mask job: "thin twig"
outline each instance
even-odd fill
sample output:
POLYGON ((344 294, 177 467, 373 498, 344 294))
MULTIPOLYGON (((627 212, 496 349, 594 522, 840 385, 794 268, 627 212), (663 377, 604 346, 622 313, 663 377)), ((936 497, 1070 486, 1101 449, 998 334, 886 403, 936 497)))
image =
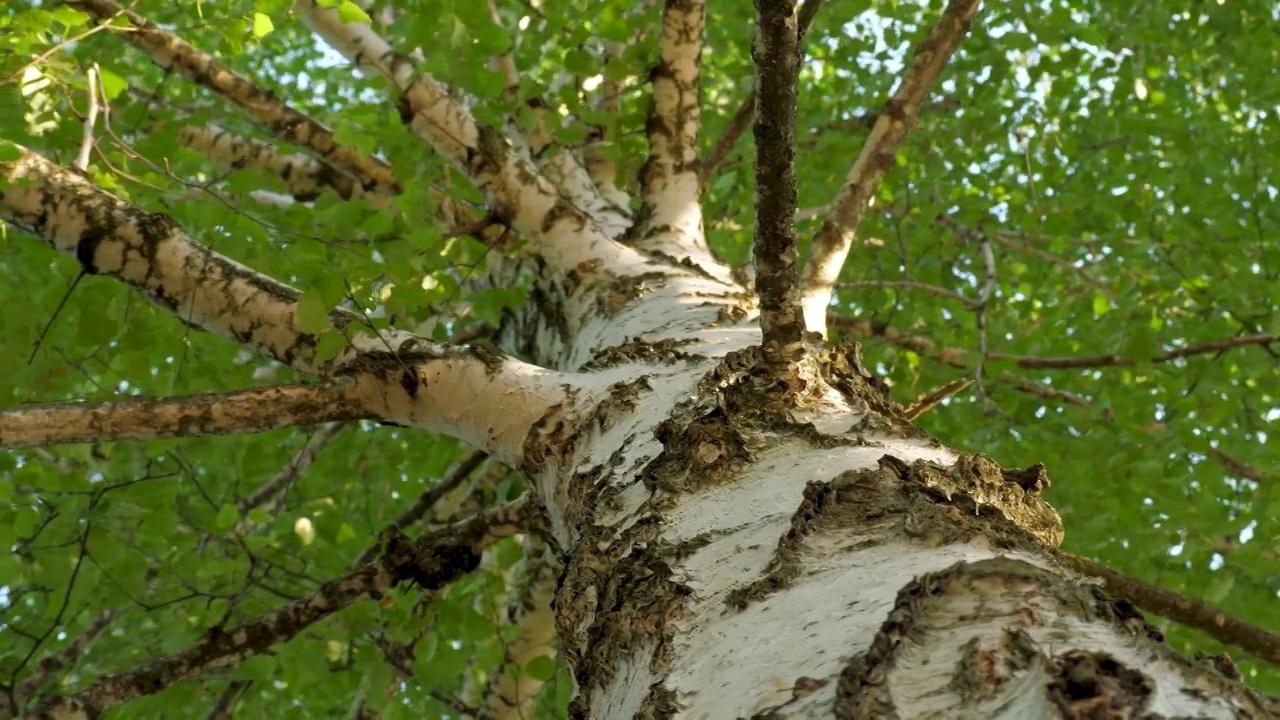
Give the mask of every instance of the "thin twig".
POLYGON ((232 716, 230 711, 236 700, 244 690, 253 682, 249 680, 233 680, 228 685, 220 695, 214 706, 206 716, 206 720, 230 720, 232 716))
POLYGON ((98 32, 112 28, 110 22, 120 15, 125 11, 121 10, 108 17, 104 17, 101 23, 78 35, 61 40, 46 51, 37 56, 0 81, 0 85, 5 85, 24 75, 27 70, 40 64, 65 47, 78 42, 98 32))
POLYGON ((957 394, 962 391, 973 383, 969 378, 952 381, 933 391, 920 397, 904 409, 903 413, 907 419, 913 420, 935 407, 943 401, 957 394))
POLYGON ((323 448, 333 440, 339 432, 352 423, 345 421, 327 423, 318 432, 311 436, 301 450, 297 452, 287 465, 283 468, 269 481, 261 486, 254 492, 237 503, 237 509, 243 514, 268 502, 274 498, 282 497, 302 473, 315 459, 323 448))
POLYGON ((98 93, 98 65, 94 62, 87 71, 88 106, 85 118, 83 122, 83 138, 76 158, 72 166, 83 173, 88 169, 91 154, 95 140, 95 135, 94 131, 99 110, 98 93))
POLYGON ((958 293, 941 287, 917 281, 899 281, 874 280, 870 281, 860 281, 839 283, 839 288, 858 288, 867 287, 890 288, 906 288, 920 290, 941 297, 954 300, 970 308, 976 308, 977 302, 958 293))
POLYGON ((1206 453, 1226 467, 1228 471, 1234 475, 1259 483, 1266 483, 1275 479, 1259 469, 1217 449, 1211 448, 1206 453))
MULTIPOLYGON (((440 483, 423 492, 415 503, 380 531, 380 536, 384 536, 393 531, 402 531, 422 518, 443 497, 457 488, 488 458, 488 454, 482 451, 475 451, 458 463, 440 483)), ((354 563, 361 566, 376 556, 381 548, 374 546, 363 551, 354 563)))

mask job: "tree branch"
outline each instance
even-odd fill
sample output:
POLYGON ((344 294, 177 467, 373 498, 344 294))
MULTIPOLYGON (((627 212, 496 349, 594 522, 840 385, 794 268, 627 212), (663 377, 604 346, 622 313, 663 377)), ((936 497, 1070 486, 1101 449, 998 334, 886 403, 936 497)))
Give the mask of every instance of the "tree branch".
MULTIPOLYGON (((318 337, 298 329, 298 291, 222 256, 191 240, 164 214, 146 214, 98 188, 81 176, 54 164, 28 149, 0 142, 0 148, 16 148, 21 156, 16 160, 0 160, 0 176, 10 183, 0 198, 0 217, 50 243, 54 248, 77 257, 85 273, 113 277, 131 285, 188 324, 228 337, 265 353, 304 372, 319 372, 316 356, 318 337)), ((334 327, 342 328, 355 317, 336 310, 328 316, 334 327)))
POLYGON ((1109 367, 1129 367, 1137 365, 1141 362, 1160 364, 1179 359, 1252 345, 1267 346, 1280 343, 1280 335, 1270 335, 1262 334, 1240 336, 1209 341, 1162 353, 1145 360, 1134 359, 1116 355, 1073 357, 1045 357, 998 353, 990 353, 986 356, 993 360, 1014 360, 1019 367, 1033 369, 1071 369, 1109 367))
POLYGON ((242 515, 282 495, 312 463, 321 451, 344 429, 349 426, 349 422, 334 422, 326 425, 308 439, 304 447, 295 454, 291 461, 266 483, 237 503, 237 508, 242 515))
POLYGON ((1225 350, 1248 345, 1257 345, 1266 346, 1280 342, 1280 335, 1264 335, 1260 334, 1221 339, 1193 345, 1164 353, 1152 358, 1152 362, 1157 364, 1167 362, 1176 359, 1225 350))
POLYGON ((336 142, 331 131, 316 121, 278 100, 271 91, 259 87, 233 72, 212 56, 196 49, 176 36, 161 30, 141 15, 122 8, 110 0, 75 0, 70 4, 103 22, 122 15, 132 27, 120 35, 128 42, 148 54, 157 65, 177 72, 192 81, 218 93, 240 107, 251 117, 291 143, 309 148, 331 164, 353 175, 366 189, 384 192, 399 192, 399 186, 389 165, 375 158, 365 157, 353 149, 336 142))
MULTIPOLYGON (((743 101, 731 119, 723 134, 706 155, 699 170, 699 192, 703 193, 726 157, 740 138, 752 124, 756 108, 756 94, 754 90, 743 101)), ((798 28, 801 39, 807 31, 821 6, 822 0, 805 0, 798 11, 798 28)))
POLYGON ((696 201, 698 189, 697 162, 700 125, 700 66, 706 15, 706 0, 666 0, 663 11, 658 60, 652 70, 653 101, 646 124, 646 137, 651 151, 640 173, 643 227, 638 229, 637 245, 651 247, 675 256, 690 255, 701 265, 711 258, 703 233, 701 205, 696 201))
POLYGON ((31 697, 50 676, 74 666, 85 649, 98 638, 101 634, 122 611, 118 608, 110 608, 100 612, 90 623, 64 647, 55 654, 41 659, 37 666, 16 690, 14 694, 20 704, 26 698, 31 697))
POLYGON ((920 290, 941 297, 957 301, 971 309, 976 307, 978 301, 944 288, 917 281, 895 281, 879 280, 877 281, 863 281, 840 283, 838 287, 847 288, 876 287, 881 288, 904 288, 920 290))
POLYGON ((926 95, 969 27, 980 4, 980 0, 950 0, 941 19, 927 38, 917 45, 908 71, 883 109, 834 202, 832 212, 815 235, 811 255, 804 267, 802 299, 806 323, 809 330, 826 334, 826 314, 833 290, 871 196, 880 181, 893 164, 897 149, 913 125, 926 95))
MULTIPOLYGON (((852 318, 832 313, 827 318, 828 325, 834 330, 859 337, 877 337, 888 343, 901 347, 954 368, 969 369, 968 353, 958 348, 944 347, 936 349, 933 341, 922 336, 905 334, 889 324, 862 318, 852 318)), ((1077 406, 1090 407, 1090 400, 1073 393, 1005 373, 1001 380, 1013 384, 1018 390, 1049 399, 1056 399, 1077 406)))
POLYGON ((754 242, 755 285, 760 299, 764 362, 777 367, 793 366, 804 355, 803 326, 796 280, 796 255, 794 221, 797 193, 794 161, 797 90, 799 62, 798 29, 794 0, 758 0, 759 18, 752 54, 757 70, 756 86, 757 108, 753 131, 756 143, 756 226, 754 242))
POLYGON ((1196 598, 1164 589, 1132 577, 1083 557, 1059 552, 1059 556, 1078 572, 1102 578, 1109 593, 1128 600, 1139 607, 1200 631, 1229 646, 1240 648, 1261 659, 1274 664, 1280 664, 1280 638, 1212 607, 1196 598))
MULTIPOLYGON (((423 492, 415 503, 384 528, 380 534, 384 536, 392 532, 403 531, 421 519, 445 496, 462 485, 470 476, 489 456, 484 451, 475 451, 461 461, 436 485, 423 492)), ((360 565, 372 559, 378 552, 377 546, 366 549, 358 558, 355 564, 360 565)))
POLYGON ((314 200, 324 188, 331 188, 344 200, 363 197, 376 207, 391 208, 390 195, 382 193, 369 193, 349 175, 326 163, 308 155, 284 154, 274 145, 241 136, 214 125, 203 127, 186 126, 179 132, 179 142, 191 149, 227 166, 256 168, 274 176, 283 182, 290 195, 298 202, 308 202, 314 200))
POLYGON ((588 214, 572 205, 549 180, 514 152, 499 130, 480 124, 462 104, 450 97, 444 86, 428 73, 417 74, 410 60, 397 52, 366 23, 342 23, 336 11, 320 8, 311 0, 303 4, 304 18, 316 33, 355 64, 376 69, 402 90, 398 103, 402 121, 437 151, 441 156, 465 173, 488 197, 496 217, 537 244, 545 261, 563 269, 595 268, 624 276, 661 269, 640 253, 609 238, 588 214))
POLYGON ((1233 456, 1214 448, 1207 449, 1207 454, 1219 462, 1233 475, 1259 483, 1268 483, 1272 478, 1266 473, 1254 466, 1244 462, 1233 456))
POLYGON ((97 717, 111 708, 212 670, 234 665, 291 638, 309 626, 361 600, 380 597, 408 580, 425 590, 436 589, 449 584, 475 567, 485 546, 495 540, 529 529, 528 525, 537 521, 536 505, 527 499, 481 514, 459 524, 411 540, 399 534, 390 535, 379 558, 321 586, 318 590, 277 610, 228 630, 218 627, 210 628, 202 639, 183 651, 160 657, 137 669, 116 675, 103 676, 72 695, 46 699, 31 715, 37 718, 97 717))
POLYGON ((14 408, 0 411, 0 448, 63 443, 128 440, 147 440, 171 437, 188 437, 259 432, 296 425, 375 417, 363 404, 349 393, 351 383, 338 382, 321 385, 291 385, 215 394, 170 398, 137 397, 108 402, 73 402, 14 408))

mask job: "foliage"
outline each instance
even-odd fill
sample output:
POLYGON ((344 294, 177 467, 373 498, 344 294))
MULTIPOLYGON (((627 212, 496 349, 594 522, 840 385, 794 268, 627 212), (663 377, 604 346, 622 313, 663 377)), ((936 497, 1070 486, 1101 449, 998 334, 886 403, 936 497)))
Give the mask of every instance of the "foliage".
MULTIPOLYGON (((1268 438, 1280 433, 1280 346, 1247 345, 1153 364, 1170 351, 1243 335, 1280 334, 1280 205, 1276 204, 1280 94, 1274 5, 1256 0, 1180 3, 988 2, 875 199, 846 266, 835 312, 929 339, 931 351, 869 338, 866 356, 904 403, 949 381, 982 373, 982 381, 921 421, 944 442, 1016 465, 1047 464, 1069 549, 1276 630, 1280 508, 1268 438), (1132 366, 1024 369, 1001 355, 1046 357, 1120 356, 1132 366), (1018 390, 1019 379, 1073 393, 1077 404, 1018 390), (988 275, 982 245, 993 249, 995 278, 989 303, 975 311, 988 275), (901 284, 909 281, 958 293, 971 303, 901 284)), ((167 73, 69 7, 20 0, 0 12, 0 134, 67 164, 80 144, 90 68, 96 62, 111 112, 102 118, 89 177, 139 207, 169 214, 198 241, 332 304, 384 305, 382 323, 421 324, 442 339, 462 321, 496 318, 520 293, 467 294, 467 278, 483 265, 483 248, 434 223, 432 185, 474 202, 479 196, 401 126, 385 81, 355 74, 300 23, 286 0, 140 1, 134 8, 335 129, 339 139, 391 161, 405 187, 394 212, 322 194, 312 207, 273 208, 244 198, 274 181, 250 170, 227 171, 177 143, 182 125, 212 123, 257 138, 262 132, 215 96, 167 73)), ((0 454, 0 546, 18 550, 0 555, 0 682, 21 681, 40 659, 73 641, 104 609, 120 611, 76 672, 117 672, 186 645, 209 628, 253 617, 345 571, 376 534, 466 453, 453 440, 361 424, 341 431, 278 505, 241 515, 234 504, 285 466, 316 429, 301 428, 243 437, 68 447, 0 454)), ((605 152, 632 178, 644 159, 645 79, 655 53, 657 6, 613 0, 504 3, 496 23, 482 2, 408 0, 385 33, 403 48, 423 48, 422 68, 479 98, 474 111, 491 122, 538 96, 577 115, 557 140, 578 145, 588 126, 604 127, 605 152), (632 80, 615 114, 589 104, 600 76, 632 80), (511 47, 521 75, 518 96, 502 99, 503 79, 487 62, 511 47), (629 45, 621 57, 606 61, 602 40, 629 45)), ((293 373, 246 354, 229 341, 192 331, 114 282, 78 275, 75 261, 9 229, 1 239, 0 408, 45 401, 211 392, 289 380, 293 373)), ((242 706, 269 717, 338 717, 358 693, 387 717, 421 717, 501 659, 501 639, 483 610, 520 553, 423 608, 412 593, 353 608, 280 648, 200 685, 180 684, 112 716, 162 716, 167 706, 211 707, 229 680, 255 680, 242 706), (421 633, 413 680, 395 686, 374 626, 421 633)), ((806 38, 798 125, 800 207, 817 209, 829 202, 868 132, 861 119, 884 103, 909 46, 936 18, 940 4, 830 0, 806 38)), ((751 2, 712 2, 703 65, 704 147, 715 142, 751 86, 751 2)), ((748 136, 708 185, 706 218, 716 251, 740 264, 750 257, 753 198, 748 136)), ((1280 674, 1243 660, 1246 681, 1279 692, 1280 674)), ((1219 649, 1187 630, 1169 628, 1179 650, 1219 649)), ((564 707, 567 681, 543 705, 564 707)), ((811 237, 818 220, 803 220, 799 237, 811 237)))

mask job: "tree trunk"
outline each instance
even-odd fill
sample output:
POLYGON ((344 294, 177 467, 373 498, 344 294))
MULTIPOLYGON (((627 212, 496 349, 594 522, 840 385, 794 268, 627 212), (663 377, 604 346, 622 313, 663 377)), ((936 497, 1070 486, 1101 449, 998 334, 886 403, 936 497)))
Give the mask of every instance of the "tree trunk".
POLYGON ((527 470, 555 503, 550 510, 569 563, 555 603, 559 630, 580 687, 574 713, 595 718, 680 716, 694 718, 799 717, 877 718, 1270 717, 1276 710, 1242 686, 1173 653, 1141 615, 1066 568, 1054 554, 1063 532, 1057 515, 1039 495, 1049 482, 1043 466, 1009 471, 985 456, 960 453, 914 427, 861 366, 857 346, 818 353, 809 386, 794 405, 774 408, 753 383, 751 356, 759 336, 750 305, 729 300, 748 289, 715 284, 693 272, 620 295, 617 285, 564 297, 555 293, 564 283, 540 282, 541 324, 525 319, 524 327, 573 327, 567 338, 540 337, 541 362, 570 367, 591 356, 589 371, 613 383, 607 393, 541 419, 529 445, 527 470), (584 309, 607 308, 599 318, 584 309))

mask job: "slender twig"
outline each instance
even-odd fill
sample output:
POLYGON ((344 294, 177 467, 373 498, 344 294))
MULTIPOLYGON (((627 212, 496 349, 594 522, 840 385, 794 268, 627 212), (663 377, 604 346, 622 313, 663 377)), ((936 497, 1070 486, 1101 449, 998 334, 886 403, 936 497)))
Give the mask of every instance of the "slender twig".
POLYGON ((975 308, 978 302, 953 291, 933 285, 916 281, 897 281, 875 280, 873 281, 840 282, 839 287, 844 288, 861 288, 866 287, 915 289, 941 297, 954 300, 963 304, 967 307, 975 308))
POLYGON ((918 398, 904 409, 904 414, 907 419, 914 419, 924 414, 945 400, 959 393, 972 384, 973 380, 963 379, 949 382, 937 389, 918 398))
POLYGON ((1164 353, 1152 359, 1152 363, 1163 363, 1176 359, 1249 345, 1259 345, 1266 346, 1271 344, 1280 343, 1280 335, 1246 335, 1201 343, 1164 353))
POLYGON ((475 568, 485 545, 518 532, 542 531, 537 525, 540 517, 530 497, 477 515, 464 522, 432 532, 411 541, 402 535, 389 536, 378 558, 324 584, 304 597, 228 630, 213 629, 182 650, 158 657, 127 672, 100 676, 70 696, 49 697, 34 710, 33 717, 97 717, 113 707, 156 692, 210 670, 226 667, 267 651, 271 646, 291 639, 301 631, 359 601, 381 595, 409 580, 424 590, 440 589, 475 568))
POLYGON ((27 70, 40 64, 65 47, 78 42, 94 34, 111 28, 110 22, 124 12, 120 11, 104 18, 102 23, 91 27, 86 31, 74 36, 65 38, 52 46, 46 51, 36 56, 31 60, 0 81, 0 85, 4 85, 24 75, 27 70))
POLYGON ((1057 399, 1081 407, 1089 407, 1091 404, 1089 400, 1080 395, 1039 383, 1017 377, 1008 373, 1003 373, 1002 379, 1015 384, 1018 389, 1025 392, 1049 399, 1057 399))
POLYGON ((205 720, 230 720, 232 716, 230 711, 238 697, 248 688, 252 681, 248 680, 232 680, 227 686, 207 715, 205 720))
POLYGON ((16 695, 20 698, 31 697, 51 675, 73 666, 82 652, 97 639, 113 620, 122 612, 120 608, 109 608, 102 611, 91 621, 89 625, 56 654, 41 659, 37 666, 16 691, 16 695))
POLYGON ((1078 275, 1109 298, 1115 298, 1114 293, 1110 286, 1073 262, 1046 251, 1025 244, 1015 240, 1007 233, 991 233, 990 238, 1011 249, 1031 255, 1068 270, 1078 275))
POLYGON ((1031 369, 1073 369, 1111 367, 1130 367, 1146 362, 1161 364, 1177 359, 1218 352, 1251 345, 1268 346, 1272 344, 1280 344, 1280 335, 1267 335, 1248 335, 1219 339, 1191 345, 1159 354, 1144 360, 1126 357, 1113 354, 1093 356, 1071 357, 1047 357, 1000 353, 989 353, 985 356, 990 360, 1012 360, 1020 367, 1031 369))
POLYGON ((1217 449, 1211 448, 1206 453, 1223 465, 1231 474, 1259 483, 1266 483, 1273 478, 1256 467, 1217 449))
POLYGON ((302 449, 297 452, 288 464, 284 467, 270 480, 237 504, 237 509, 243 514, 266 503, 274 498, 281 497, 318 455, 322 449, 332 441, 340 431, 349 426, 350 422, 343 421, 325 424, 319 431, 310 437, 302 449))
POLYGON ((94 145, 95 137, 94 131, 99 110, 98 93, 97 89, 98 81, 98 65, 95 63, 90 66, 86 74, 87 78, 88 104, 86 115, 83 124, 83 138, 76 158, 72 166, 84 173, 88 168, 92 149, 94 145))
MULTIPOLYGON (((461 486, 480 465, 488 458, 488 454, 482 451, 475 451, 460 462, 437 484, 421 494, 416 502, 390 523, 381 531, 380 536, 384 536, 393 531, 402 531, 419 520, 446 495, 461 486)), ((355 565, 362 565, 377 555, 379 548, 375 546, 367 549, 357 558, 355 565)))

